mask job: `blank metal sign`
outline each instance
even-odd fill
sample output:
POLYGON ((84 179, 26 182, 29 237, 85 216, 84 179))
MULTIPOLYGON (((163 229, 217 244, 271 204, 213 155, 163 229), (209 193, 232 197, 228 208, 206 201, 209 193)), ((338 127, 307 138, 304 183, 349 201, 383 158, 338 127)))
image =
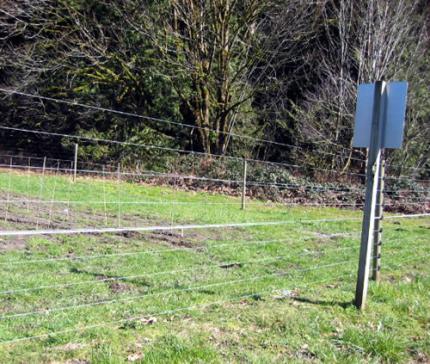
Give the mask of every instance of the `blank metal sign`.
MULTIPOLYGON (((384 130, 381 143, 381 148, 400 148, 402 144, 406 107, 408 83, 404 81, 386 83, 382 97, 386 99, 382 103, 386 108, 383 114, 385 118, 384 122, 384 130)), ((371 84, 362 84, 358 86, 358 92, 355 119, 355 124, 353 144, 354 147, 364 147, 368 148, 370 144, 370 137, 373 113, 375 86, 374 82, 371 84)))

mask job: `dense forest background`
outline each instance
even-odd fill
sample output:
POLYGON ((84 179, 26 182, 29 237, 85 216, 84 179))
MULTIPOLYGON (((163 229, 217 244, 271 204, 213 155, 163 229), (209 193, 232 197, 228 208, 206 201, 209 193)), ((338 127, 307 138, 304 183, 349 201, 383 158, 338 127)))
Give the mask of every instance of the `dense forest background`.
MULTIPOLYGON (((430 39, 428 26, 430 6, 427 0, 266 0, 173 0, 167 1, 117 0, 3 0, 0 5, 0 88, 13 90, 138 114, 144 118, 116 114, 0 92, 1 125, 148 144, 215 154, 229 155, 311 166, 320 166, 340 171, 362 169, 363 151, 350 151, 357 84, 381 79, 406 80, 410 82, 405 141, 402 150, 386 152, 396 174, 410 173, 410 167, 430 167, 430 39), (273 141, 268 143, 235 136, 235 134, 273 141), (145 116, 173 121, 178 124, 160 122, 145 116)), ((72 155, 72 144, 65 139, 1 131, 2 149, 66 156, 72 155)), ((116 148, 90 143, 81 148, 81 157, 97 161, 136 159, 158 161, 162 157, 159 150, 144 148, 116 148)), ((420 169, 415 173, 428 176, 428 170, 420 169)))

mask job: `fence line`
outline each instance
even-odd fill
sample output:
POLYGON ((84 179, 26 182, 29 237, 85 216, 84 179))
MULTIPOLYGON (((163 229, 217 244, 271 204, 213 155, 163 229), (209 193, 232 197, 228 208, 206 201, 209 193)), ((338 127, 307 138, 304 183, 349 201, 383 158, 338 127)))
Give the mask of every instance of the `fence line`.
MULTIPOLYGON (((0 341, 0 345, 13 345, 20 342, 43 339, 48 337, 71 333, 81 332, 96 328, 105 327, 110 327, 114 324, 118 325, 125 322, 139 321, 147 317, 154 317, 166 315, 172 315, 179 312, 188 311, 195 309, 201 310, 207 307, 238 301, 239 302, 244 299, 254 297, 257 295, 261 296, 268 293, 273 294, 279 291, 279 289, 270 289, 239 296, 239 297, 220 300, 213 302, 193 305, 167 310, 155 312, 148 312, 147 314, 133 317, 124 318, 107 322, 100 322, 96 324, 87 325, 83 327, 78 327, 41 334, 0 341)), ((321 283, 332 280, 334 278, 330 277, 328 278, 320 279, 309 282, 306 284, 297 286, 294 288, 299 288, 308 287, 315 283, 321 283)), ((402 261, 402 262, 418 260, 428 257, 430 255, 415 257, 402 261)), ((340 280, 345 278, 345 274, 336 277, 336 280, 340 280)), ((354 275, 351 271, 348 278, 350 278, 354 275)), ((396 266, 399 266, 399 264, 395 264, 390 267, 396 266)))
MULTIPOLYGON (((142 316, 136 316, 117 320, 108 322, 103 322, 78 328, 74 328, 51 332, 49 333, 17 338, 9 340, 0 341, 0 345, 12 345, 20 342, 41 339, 53 336, 81 331, 85 331, 90 329, 104 327, 108 327, 113 324, 118 324, 129 321, 135 321, 140 320, 146 317, 154 317, 166 315, 171 315, 179 312, 188 311, 194 309, 201 309, 215 305, 224 304, 230 302, 240 301, 246 298, 250 298, 267 293, 273 293, 278 291, 280 289, 270 289, 243 295, 238 296, 240 297, 226 299, 208 303, 199 304, 158 312, 150 312, 142 316)), ((306 284, 297 286, 296 288, 301 288, 308 287, 314 283, 320 283, 328 281, 332 279, 332 277, 312 281, 306 284)), ((342 275, 335 278, 341 279, 346 276, 342 275)))
POLYGON ((8 231, 0 231, 0 236, 21 236, 44 235, 60 235, 77 234, 100 233, 140 232, 161 231, 183 230, 198 229, 229 228, 233 228, 282 225, 288 224, 301 223, 330 222, 336 222, 349 220, 354 221, 360 221, 360 218, 348 218, 334 219, 324 219, 314 220, 310 219, 281 221, 252 222, 238 223, 214 224, 200 224, 160 226, 132 227, 106 228, 83 228, 61 229, 26 230, 8 231))
MULTIPOLYGON (((55 196, 58 180, 54 179, 53 186, 50 186, 50 196, 49 201, 39 201, 28 198, 20 201, 27 204, 27 210, 32 203, 40 206, 36 221, 36 230, 12 230, 0 231, 0 236, 21 236, 44 235, 71 234, 98 233, 117 233, 134 231, 138 232, 166 230, 179 230, 211 228, 238 227, 259 226, 267 222, 249 222, 228 224, 176 225, 172 223, 168 226, 138 226, 121 226, 120 215, 118 214, 118 227, 80 227, 63 229, 55 228, 51 229, 54 205, 67 204, 67 206, 80 204, 95 205, 103 203, 105 213, 104 216, 105 226, 107 226, 107 205, 118 205, 119 212, 121 205, 160 205, 164 204, 169 206, 180 205, 195 205, 202 202, 173 201, 107 201, 106 196, 106 175, 119 177, 124 176, 147 176, 151 174, 107 171, 103 167, 102 171, 86 170, 79 170, 79 172, 101 175, 104 189, 103 202, 91 201, 56 200, 55 196), (48 223, 41 221, 42 204, 49 205, 48 223), (41 223, 47 225, 47 229, 38 229, 41 223)), ((56 167, 36 167, 29 165, 22 166, 12 165, 12 156, 10 165, 0 165, 11 168, 23 168, 27 173, 27 186, 29 182, 29 171, 42 169, 42 176, 40 180, 39 198, 41 198, 45 189, 45 177, 43 173, 47 170, 53 171, 56 176, 63 170, 71 173, 73 169, 61 169, 58 161, 56 167)), ((256 182, 250 181, 249 186, 278 186, 287 189, 297 189, 302 190, 307 188, 311 191, 333 191, 345 193, 352 193, 357 191, 339 188, 326 188, 314 186, 256 182)), ((156 177, 164 176, 175 179, 194 179, 202 181, 212 181, 224 183, 233 183, 240 185, 242 181, 238 180, 215 179, 206 177, 187 176, 167 173, 153 172, 156 177)), ((286 202, 277 206, 301 206, 336 207, 361 207, 363 203, 314 203, 286 202)), ((8 178, 9 187, 6 201, 0 199, 0 204, 6 204, 5 222, 8 221, 9 210, 11 205, 19 201, 10 197, 11 184, 11 173, 8 178)), ((416 200, 410 199, 401 203, 402 206, 418 206, 427 203, 428 198, 416 200)), ((205 202, 207 204, 232 205, 236 202, 205 202)), ((288 222, 270 221, 268 225, 277 224, 292 223, 297 221, 288 222)), ((386 204, 386 207, 395 207, 396 203, 386 204)), ((250 202, 249 205, 262 205, 257 202, 250 202)), ((70 220, 69 208, 67 210, 67 220, 70 220)), ((69 197, 72 184, 68 184, 69 197)))
MULTIPOLYGON (((119 175, 127 177, 156 178, 158 177, 163 178, 173 179, 194 180, 204 182, 211 182, 241 185, 244 181, 237 179, 226 179, 207 177, 202 177, 191 175, 184 175, 173 173, 169 173, 150 171, 144 171, 140 173, 132 172, 120 172, 96 170, 82 169, 77 169, 77 172, 84 174, 90 174, 104 176, 109 174, 113 178, 119 175)), ((363 193, 364 189, 361 187, 334 187, 318 186, 298 183, 294 184, 290 183, 284 183, 265 181, 260 182, 251 180, 246 182, 248 186, 269 187, 279 187, 285 189, 291 189, 295 190, 304 188, 307 191, 321 191, 348 192, 363 193)), ((74 172, 72 168, 45 167, 40 167, 24 165, 14 165, 0 164, 1 167, 13 170, 22 169, 26 171, 32 170, 70 173, 74 172)), ((389 193, 408 192, 418 192, 415 190, 401 188, 403 189, 395 190, 386 189, 383 191, 389 193)), ((429 193, 430 190, 426 189, 422 193, 429 193)))
MULTIPOLYGON (((298 258, 306 256, 311 256, 322 251, 320 250, 309 251, 303 252, 305 253, 290 255, 280 255, 272 257, 242 261, 238 260, 215 263, 210 263, 204 262, 206 265, 198 264, 190 268, 158 272, 159 271, 152 272, 148 272, 137 275, 103 278, 95 281, 91 280, 81 281, 72 283, 58 284, 34 287, 3 291, 0 291, 0 295, 7 295, 17 293, 28 292, 45 289, 51 289, 71 287, 78 285, 93 284, 100 284, 113 281, 120 281, 138 278, 149 277, 153 276, 174 274, 188 272, 192 272, 209 268, 212 269, 221 269, 226 266, 239 265, 245 265, 264 262, 273 262, 290 258, 298 258)), ((329 252, 347 251, 359 248, 354 246, 352 247, 340 247, 332 249, 328 249, 329 252)), ((229 246, 235 246, 235 244, 231 244, 229 246)), ((285 240, 285 242, 290 242, 292 241, 285 240)))
MULTIPOLYGON (((249 162, 261 163, 268 165, 274 165, 299 169, 308 169, 327 172, 330 173, 335 173, 335 171, 326 168, 312 167, 309 166, 305 167, 300 165, 285 163, 264 161, 256 159, 235 157, 230 155, 225 155, 213 154, 205 152, 199 152, 176 148, 166 147, 150 144, 146 144, 131 142, 126 142, 108 139, 90 137, 42 131, 9 127, 0 125, 0 130, 6 130, 22 132, 26 133, 46 135, 66 138, 75 140, 95 142, 118 145, 139 147, 146 149, 154 149, 183 154, 206 156, 206 157, 215 158, 228 159, 238 161, 243 161, 244 159, 249 162)), ((363 173, 343 172, 344 175, 350 175, 363 176, 363 173)))
MULTIPOLYGON (((276 225, 312 223, 325 222, 356 221, 360 221, 360 218, 350 217, 352 218, 338 218, 316 219, 303 219, 295 220, 273 221, 227 223, 211 224, 168 225, 162 226, 163 225, 132 227, 134 226, 112 228, 108 227, 96 228, 81 228, 59 229, 13 230, 9 231, 5 230, 0 231, 0 236, 7 237, 22 236, 51 235, 91 234, 106 233, 137 232, 172 231, 177 230, 211 229, 218 228, 242 228, 264 226, 272 226, 276 225)), ((407 214, 390 216, 386 216, 385 219, 407 218, 418 217, 423 217, 430 216, 430 213, 423 213, 419 214, 407 214)), ((375 219, 380 219, 383 217, 375 217, 375 219)))
MULTIPOLYGON (((18 293, 29 292, 50 289, 54 289, 72 287, 79 285, 93 285, 102 284, 106 282, 119 281, 155 276, 181 273, 197 271, 197 270, 211 268, 222 268, 226 266, 239 265, 244 265, 263 262, 271 262, 281 260, 288 258, 297 258, 310 255, 311 256, 322 251, 320 250, 314 250, 312 251, 307 251, 301 254, 296 255, 284 255, 266 258, 243 261, 230 261, 215 263, 209 263, 205 262, 206 265, 199 264, 190 268, 176 270, 147 272, 140 274, 127 276, 111 277, 94 280, 87 280, 70 283, 49 285, 26 288, 21 288, 12 290, 0 291, 0 295, 8 295, 18 293)), ((220 247, 230 247, 240 245, 252 245, 260 243, 263 245, 281 242, 291 242, 291 240, 268 241, 270 242, 264 241, 247 242, 236 244, 232 243, 226 244, 218 244, 214 246, 215 248, 220 247)), ((325 252, 332 252, 353 250, 358 248, 358 246, 351 246, 349 247, 344 247, 330 248, 323 251, 325 252)), ((402 243, 402 240, 390 241, 390 243, 385 243, 384 245, 391 248, 402 247, 405 245, 394 243, 402 243)), ((344 237, 349 237, 354 236, 359 237, 360 233, 350 234, 344 237)), ((419 246, 419 245, 408 246, 408 248, 413 248, 419 246)), ((384 256, 389 256, 394 255, 389 253, 385 253, 384 256)), ((161 252, 166 252, 165 250, 161 252)))
MULTIPOLYGON (((90 255, 67 257, 53 258, 49 258, 30 260, 20 260, 4 262, 0 263, 0 265, 15 265, 28 264, 49 263, 61 261, 88 260, 106 258, 129 256, 144 254, 155 254, 177 252, 184 252, 184 250, 179 248, 171 248, 173 249, 151 250, 143 250, 128 252, 118 253, 114 253, 98 255, 90 255)), ((248 241, 236 243, 215 244, 210 248, 217 247, 224 247, 240 245, 245 244, 268 244, 278 242, 286 242, 290 240, 284 239, 274 239, 272 240, 266 240, 248 241)))
MULTIPOLYGON (((124 116, 133 117, 146 120, 184 127, 194 130, 202 130, 219 134, 250 140, 255 142, 268 144, 303 150, 307 150, 305 148, 295 145, 273 141, 267 139, 257 138, 246 135, 223 131, 207 127, 203 127, 169 120, 160 118, 153 117, 127 112, 101 107, 90 105, 49 97, 25 93, 15 90, 8 90, 0 87, 0 91, 9 94, 14 94, 27 97, 40 99, 58 103, 66 104, 70 106, 75 106, 98 111, 118 114, 124 116)), ((354 149, 350 148, 349 149, 342 146, 336 145, 343 149, 354 152, 354 149)), ((364 161, 362 158, 350 157, 351 160, 364 161)), ((336 156, 336 154, 323 151, 321 153, 328 155, 336 156)))
MULTIPOLYGON (((133 177, 163 177, 177 179, 184 179, 204 181, 217 182, 235 184, 242 184, 241 180, 226 179, 207 177, 202 177, 191 175, 183 175, 174 173, 170 173, 150 171, 142 171, 141 173, 131 172, 120 172, 120 176, 133 177)), ((21 165, 14 165, 0 164, 0 168, 14 169, 35 170, 41 170, 55 172, 73 173, 71 172, 75 171, 71 168, 45 167, 46 168, 40 167, 21 165)), ((115 178, 118 174, 118 172, 111 171, 107 171, 84 169, 77 169, 77 172, 84 174, 91 174, 103 176, 108 174, 115 178)), ((266 186, 286 186, 302 187, 305 185, 294 185, 272 182, 247 181, 247 185, 266 186)))
MULTIPOLYGON (((109 300, 102 300, 93 302, 74 305, 64 306, 41 310, 37 310, 12 314, 6 314, 0 315, 0 320, 5 320, 13 318, 24 317, 36 315, 48 315, 55 312, 62 312, 75 309, 120 303, 128 302, 149 297, 157 297, 180 292, 188 292, 233 284, 247 282, 253 282, 273 277, 284 277, 290 275, 290 273, 284 272, 273 272, 275 273, 266 274, 249 278, 242 278, 234 280, 217 282, 204 285, 200 285, 151 293, 147 293, 133 296, 109 300)), ((319 265, 309 268, 300 268, 290 269, 290 271, 299 272, 303 272, 317 270, 324 268, 339 266, 354 262, 351 259, 323 265, 319 265)))
MULTIPOLYGON (((51 158, 23 155, 13 155, 10 154, 6 155, 0 155, 0 157, 12 158, 19 159, 34 159, 41 160, 45 159, 58 162, 67 162, 71 164, 75 163, 71 159, 51 158)), ((417 179, 407 175, 402 175, 398 176, 385 176, 386 181, 401 181, 423 183, 430 183, 430 179, 417 179)), ((270 165, 276 165, 289 168, 294 168, 299 169, 304 167, 299 165, 284 163, 266 161, 253 159, 245 158, 249 162, 253 162, 265 164, 270 165)), ((87 161, 79 161, 80 165, 98 166, 102 167, 104 166, 108 166, 112 167, 113 165, 106 163, 99 163, 87 161)), ((365 173, 349 172, 342 172, 342 175, 351 176, 361 177, 365 177, 365 173)), ((313 167, 307 166, 306 168, 313 170, 317 170, 332 173, 335 171, 327 168, 313 167)), ((184 150, 177 150, 180 152, 186 153, 190 151, 184 150)), ((243 158, 230 157, 237 160, 243 160, 243 158)), ((219 155, 211 155, 218 157, 224 157, 219 155)), ((152 173, 158 173, 160 172, 150 171, 152 173)), ((197 153, 198 152, 193 152, 189 154, 197 153)), ((76 136, 69 136, 73 138, 76 136)), ((93 169, 88 172, 94 171, 93 169)), ((64 170, 69 170, 68 168, 64 170)))
MULTIPOLYGON (((429 217, 430 215, 430 213, 423 213, 419 214, 408 214, 396 215, 392 215, 384 216, 383 219, 390 219, 407 218, 425 217, 429 217)), ((378 218, 377 216, 376 219, 378 218)))
MULTIPOLYGON (((177 252, 183 252, 183 249, 175 248, 170 249, 152 250, 141 250, 129 252, 113 253, 98 255, 90 255, 67 257, 35 259, 36 260, 20 260, 4 262, 1 262, 0 265, 14 265, 40 263, 51 263, 57 261, 91 260, 94 259, 118 257, 129 256, 144 254, 155 254, 177 252)), ((209 244, 208 249, 243 245, 262 245, 276 243, 291 242, 291 239, 271 239, 269 240, 263 240, 229 241, 229 243, 218 244, 209 244)), ((351 236, 355 233, 342 233, 342 236, 351 236)), ((314 233, 311 231, 306 231, 309 233, 314 233)))
MULTIPOLYGON (((392 168, 401 168, 409 170, 422 171, 429 172, 430 168, 424 167, 412 167, 402 166, 390 163, 386 163, 384 166, 392 168)), ((31 155, 7 154, 0 154, 0 157, 4 157, 7 158, 11 157, 18 158, 23 158, 21 159, 29 158, 38 160, 42 160, 47 157, 42 157, 31 155)), ((80 163, 86 165, 102 166, 105 165, 110 167, 114 165, 109 162, 105 163, 100 163, 84 160, 83 162, 82 160, 77 163, 80 163)), ((47 158, 47 160, 58 161, 64 162, 73 163, 73 159, 53 158, 47 158)), ((253 160, 263 163, 271 164, 277 162, 273 162, 261 160, 253 160)), ((13 151, 23 151, 27 152, 27 149, 23 148, 14 148, 13 151)), ((403 177, 410 178, 410 175, 400 175, 398 176, 392 176, 395 178, 399 177, 403 177)), ((48 149, 56 153, 59 151, 55 149, 48 149)), ((362 161, 365 162, 364 158, 362 161)))
MULTIPOLYGON (((240 179, 231 179, 207 177, 203 177, 192 175, 185 175, 177 173, 158 172, 151 170, 146 170, 142 172, 129 172, 105 171, 105 164, 100 164, 103 170, 85 169, 76 169, 76 172, 83 174, 93 174, 102 176, 104 178, 108 175, 115 178, 119 175, 127 177, 146 178, 156 177, 172 179, 192 180, 206 182, 226 183, 229 184, 240 185, 244 182, 240 179)), ((326 191, 353 192, 361 193, 365 190, 359 186, 349 187, 332 187, 318 186, 301 183, 283 183, 271 181, 257 181, 248 179, 247 186, 262 187, 278 187, 286 189, 304 189, 314 191, 326 191)), ((60 168, 57 161, 57 167, 38 167, 29 165, 5 164, 0 164, 0 167, 15 169, 24 169, 27 171, 33 170, 54 171, 60 171, 66 173, 74 173, 75 169, 71 167, 69 168, 60 168)), ((430 180, 424 180, 408 179, 388 176, 384 178, 387 182, 401 180, 406 182, 423 183, 427 184, 430 180)), ((389 193, 391 192, 396 193, 402 191, 407 191, 416 192, 416 190, 410 188, 406 189, 391 190, 386 188, 385 192, 389 193)), ((358 177, 364 177, 363 173, 346 173, 346 175, 354 175, 358 177)), ((424 189, 424 193, 430 192, 430 190, 420 186, 424 189)))
MULTIPOLYGON (((32 166, 31 157, 24 157, 26 165, 13 165, 13 158, 23 158, 22 156, 8 156, 10 163, 0 164, 0 166, 11 171, 20 169, 25 170, 28 195, 26 200, 13 198, 12 173, 6 176, 8 189, 6 200, 0 200, 0 204, 6 205, 5 212, 5 222, 7 222, 11 210, 13 219, 15 217, 13 204, 19 202, 26 203, 29 214, 31 205, 35 204, 38 211, 36 223, 36 230, 20 230, 0 231, 0 237, 14 237, 48 235, 89 234, 104 234, 130 232, 150 232, 179 231, 183 234, 183 230, 199 230, 233 228, 266 227, 293 224, 306 228, 305 224, 321 224, 318 230, 322 230, 322 224, 338 223, 343 229, 350 223, 361 222, 362 217, 326 218, 300 218, 281 220, 263 221, 264 215, 257 219, 255 215, 242 215, 242 221, 235 222, 227 220, 223 223, 215 223, 185 224, 180 221, 174 224, 174 205, 194 205, 199 204, 216 205, 229 205, 236 204, 240 206, 240 202, 183 201, 177 199, 159 201, 155 200, 137 201, 123 201, 121 179, 134 177, 143 178, 163 178, 170 179, 173 183, 177 183, 181 180, 192 181, 213 182, 238 186, 243 183, 241 178, 236 179, 218 178, 152 171, 148 170, 140 171, 140 168, 136 167, 137 172, 123 171, 120 164, 115 169, 108 170, 105 164, 92 163, 91 166, 100 166, 102 170, 78 168, 79 163, 60 159, 50 159, 55 162, 46 166, 47 158, 40 158, 43 163, 43 167, 32 166), (83 228, 73 227, 65 229, 68 225, 51 225, 53 221, 54 207, 60 204, 75 205, 102 205, 104 214, 104 224, 108 226, 108 206, 117 204, 118 212, 118 228, 112 222, 110 227, 88 227, 87 223, 88 219, 84 215, 85 224, 83 228), (78 201, 71 199, 72 185, 69 179, 67 200, 62 200, 63 195, 56 197, 61 191, 60 179, 56 178, 50 183, 46 182, 45 173, 50 173, 55 176, 61 176, 63 172, 72 174, 74 171, 101 179, 103 197, 99 200, 78 201), (135 226, 121 226, 122 205, 151 205, 171 205, 170 212, 171 225, 164 225, 163 221, 160 225, 140 226, 145 224, 138 220, 135 226), (32 171, 42 171, 42 175, 39 173, 38 200, 34 198, 30 199, 31 192, 30 188, 31 176, 32 171), (115 194, 118 201, 110 201, 107 195, 107 180, 109 176, 117 181, 115 194), (46 225, 41 214, 47 212, 49 222, 46 229, 39 229, 40 224, 46 225), (60 163, 71 162, 66 168, 60 163), (44 203, 50 208, 43 210, 44 203), (46 201, 40 199, 46 194, 46 201), (249 221, 253 217, 255 221, 249 221), (58 226, 62 228, 51 228, 58 226)), ((241 284, 247 282, 243 286, 248 289, 252 282, 264 281, 251 289, 254 290, 258 287, 267 285, 265 280, 273 278, 272 286, 278 283, 284 277, 288 277, 294 282, 300 277, 299 273, 311 271, 318 272, 307 275, 303 273, 303 279, 317 275, 324 269, 329 269, 336 267, 347 267, 356 260, 351 254, 340 254, 328 257, 328 264, 313 261, 320 258, 318 254, 338 252, 350 252, 358 249, 358 246, 345 246, 346 244, 339 246, 332 247, 328 244, 324 244, 324 250, 319 246, 291 254, 277 255, 278 251, 270 250, 274 256, 264 256, 260 258, 248 259, 254 255, 247 255, 246 259, 228 260, 222 255, 222 262, 216 262, 210 254, 210 249, 233 248, 243 247, 248 248, 252 246, 264 246, 271 244, 296 242, 308 238, 303 234, 311 231, 301 231, 302 235, 295 239, 279 239, 250 241, 246 240, 236 243, 229 242, 222 244, 207 244, 203 247, 209 253, 198 257, 198 260, 208 259, 209 262, 200 262, 184 268, 175 261, 175 267, 171 262, 161 267, 169 270, 144 272, 127 269, 123 275, 111 277, 105 275, 100 279, 94 281, 90 280, 85 280, 66 283, 59 283, 55 280, 53 285, 39 280, 34 280, 34 285, 43 284, 32 288, 27 281, 24 287, 16 288, 5 286, 6 290, 0 291, 0 295, 6 296, 2 299, 9 299, 11 295, 15 295, 44 290, 59 290, 55 292, 56 301, 48 303, 55 304, 47 310, 45 302, 37 297, 35 303, 31 301, 18 305, 14 311, 12 306, 9 312, 3 312, 0 316, 0 320, 13 322, 15 319, 35 317, 35 322, 29 321, 28 325, 32 325, 31 330, 38 331, 45 328, 42 322, 42 318, 51 319, 62 317, 62 314, 57 317, 56 313, 64 313, 82 309, 121 304, 123 305, 148 298, 173 296, 179 299, 181 293, 196 292, 196 297, 190 294, 190 301, 206 299, 207 294, 198 291, 219 287, 232 287, 226 290, 230 296, 241 288, 241 284), (63 288, 90 285, 94 286, 108 282, 125 281, 132 279, 148 277, 156 277, 166 275, 177 275, 183 273, 201 271, 205 271, 201 274, 189 275, 184 275, 180 286, 171 279, 165 282, 163 278, 153 280, 155 285, 140 289, 134 294, 125 294, 112 297, 111 293, 99 292, 95 289, 88 295, 78 294, 87 290, 79 288, 75 291, 67 292, 66 297, 61 298, 59 289, 63 288), (262 275, 247 269, 244 272, 240 270, 236 271, 225 270, 223 266, 262 264, 283 260, 300 258, 308 255, 313 259, 298 261, 292 268, 289 260, 287 264, 282 264, 284 271, 280 271, 280 267, 267 265, 262 267, 262 275)), ((195 156, 206 156, 210 158, 220 158, 239 161, 246 161, 254 163, 291 168, 337 173, 331 169, 285 163, 269 162, 256 159, 245 159, 229 155, 216 155, 209 153, 188 151, 184 149, 165 147, 150 144, 127 142, 59 133, 10 127, 0 125, 0 130, 6 130, 12 132, 30 133, 36 135, 40 135, 65 138, 76 141, 92 142, 144 148, 149 150, 153 149, 195 156)), ((6 268, 17 267, 22 270, 22 265, 45 263, 67 262, 74 263, 86 260, 105 259, 111 259, 115 257, 130 257, 147 254, 187 253, 182 247, 176 247, 171 249, 130 251, 126 251, 114 253, 77 256, 67 256, 30 259, 22 259, 13 261, 1 262, 0 265, 6 268)), ((323 192, 331 191, 345 194, 352 193, 363 193, 364 189, 359 187, 315 186, 310 184, 271 182, 248 179, 246 185, 258 187, 278 187, 287 190, 300 190, 304 192, 323 192)), ((12 91, 8 91, 0 88, 0 91, 19 94, 23 96, 40 98, 56 102, 63 102, 72 106, 85 107, 104 112, 112 112, 157 122, 162 122, 188 128, 219 132, 213 129, 174 122, 168 120, 148 117, 135 114, 62 100, 12 91)), ((112 320, 110 323, 102 322, 80 328, 75 327, 66 330, 31 336, 13 338, 9 340, 0 341, 0 345, 13 343, 36 339, 69 332, 112 324, 112 320)), ((419 186, 424 190, 417 192, 412 189, 406 191, 416 192, 414 196, 416 202, 403 202, 402 205, 411 206, 426 204, 428 200, 427 195, 430 191, 423 186, 419 186), (420 195, 425 197, 420 199, 420 195)), ((226 135, 238 137, 260 143, 268 143, 303 150, 307 150, 302 147, 232 133, 220 132, 226 135)), ((282 203, 281 206, 303 206, 336 207, 347 206, 362 207, 363 203, 355 204, 342 202, 337 204, 303 203, 282 203)), ((412 214, 403 214, 376 217, 376 219, 396 219, 429 217, 430 213, 414 213, 412 214)), ((410 176, 389 176, 384 178, 389 181, 404 181, 410 183, 428 183, 430 180, 414 178, 410 176)), ((204 307, 215 303, 202 304, 162 311, 155 314, 161 315, 168 313, 180 312, 193 307, 204 307)), ((365 175, 364 173, 347 172, 341 174, 349 178, 349 182, 355 181, 351 177, 356 177, 360 182, 365 175)), ((353 232, 341 235, 346 239, 354 239, 361 234, 353 232)), ((425 254, 420 256, 400 261, 403 263, 419 259, 427 258, 430 254, 425 254)), ((400 245, 385 244, 390 247, 403 247, 403 239, 393 241, 400 245)), ((174 304, 168 299, 160 299, 169 307, 174 304)), ((395 256, 397 252, 384 252, 384 256, 395 256)), ((324 151, 320 153, 337 157, 337 154, 324 151)), ((73 323, 74 316, 63 314, 73 323)), ((246 205, 264 205, 257 202, 251 202, 246 205)), ((385 192, 402 192, 393 188, 392 190, 385 190, 385 192)), ((119 317, 123 317, 125 310, 119 310, 119 317)), ((352 157, 348 159, 365 162, 361 159, 352 157)), ((146 305, 138 306, 139 311, 144 310, 146 305)), ((408 245, 410 249, 420 247, 417 245, 408 245)), ((222 294, 222 290, 213 290, 218 295, 222 294)), ((97 225, 96 213, 95 212, 92 217, 97 225)), ((255 293, 240 297, 252 297, 255 293)), ((67 218, 70 219, 69 209, 67 209, 67 218)), ((349 149, 338 146, 346 150, 356 152, 352 149, 349 149)), ((385 204, 386 207, 395 206, 391 204, 385 204)), ((162 261, 158 256, 154 261, 162 261)), ((126 322, 130 318, 120 320, 126 322)), ((153 224, 160 223, 157 219, 153 224)), ((106 270, 103 264, 101 270, 106 270)), ((116 311, 111 315, 115 317, 116 311)), ((64 266, 57 269, 63 270, 64 266)), ((16 280, 15 275, 11 280, 16 280)), ((66 278, 61 280, 67 282, 66 278)), ((160 308, 161 304, 155 307, 160 308)), ((88 264, 87 269, 92 264, 88 264)), ((287 171, 292 174, 295 172, 287 171)), ((133 217, 137 218, 138 214, 133 217)), ((319 232, 311 232, 316 234, 319 232)), ((258 253, 260 249, 256 249, 258 253)), ((344 274, 341 278, 345 278, 344 274)))
MULTIPOLYGON (((66 104, 70 106, 76 106, 99 111, 104 112, 113 113, 125 116, 132 117, 179 126, 189 128, 193 130, 195 129, 208 131, 239 138, 251 140, 256 142, 269 144, 304 150, 306 150, 306 148, 291 144, 272 141, 267 139, 257 138, 246 135, 230 132, 226 132, 216 129, 172 121, 167 119, 153 117, 112 109, 91 105, 79 103, 75 101, 72 101, 39 95, 31 94, 15 90, 0 88, 0 91, 9 95, 14 94, 26 97, 36 98, 53 102, 66 104)), ((357 149, 345 147, 336 143, 330 143, 333 145, 346 151, 356 152, 357 149)), ((415 170, 421 170, 430 171, 430 168, 422 167, 402 167, 405 168, 415 170)), ((350 157, 349 159, 362 162, 366 162, 364 158, 350 157)), ((337 156, 335 153, 320 151, 319 153, 328 155, 337 156)), ((387 164, 386 167, 393 167, 393 164, 387 164)), ((313 144, 318 144, 314 142, 313 144)))
MULTIPOLYGON (((46 204, 56 204, 60 205, 64 204, 71 205, 140 205, 217 205, 241 205, 241 201, 227 202, 217 202, 195 201, 163 200, 159 201, 155 200, 129 201, 113 201, 109 200, 103 201, 62 200, 51 200, 53 201, 43 200, 17 199, 1 200, 0 198, 0 205, 9 203, 46 204)), ((287 201, 283 202, 247 202, 247 205, 270 207, 292 207, 296 206, 335 207, 363 207, 364 203, 349 203, 335 202, 329 203, 317 202, 311 203, 291 202, 287 201)), ((430 197, 428 198, 420 199, 408 198, 406 202, 401 202, 397 200, 393 200, 404 206, 422 205, 424 203, 430 202, 430 197)), ((384 203, 384 207, 394 207, 399 205, 393 204, 384 203)))

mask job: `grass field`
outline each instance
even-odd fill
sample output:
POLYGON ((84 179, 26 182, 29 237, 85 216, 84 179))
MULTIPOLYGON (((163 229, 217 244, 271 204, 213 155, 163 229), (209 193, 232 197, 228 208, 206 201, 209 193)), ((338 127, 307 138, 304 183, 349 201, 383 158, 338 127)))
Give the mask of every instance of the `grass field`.
POLYGON ((5 237, 0 242, 0 361, 6 363, 135 363, 244 362, 268 363, 337 362, 418 362, 430 362, 430 218, 400 218, 384 220, 382 283, 370 285, 368 308, 362 313, 352 306, 357 268, 361 213, 353 210, 306 206, 288 207, 252 201, 243 212, 238 198, 202 192, 186 192, 171 188, 84 177, 72 185, 70 177, 1 171, 0 178, 1 197, 0 222, 1 230, 45 228, 59 228, 231 223, 235 222, 284 221, 284 225, 139 233, 34 236, 25 238, 5 237))

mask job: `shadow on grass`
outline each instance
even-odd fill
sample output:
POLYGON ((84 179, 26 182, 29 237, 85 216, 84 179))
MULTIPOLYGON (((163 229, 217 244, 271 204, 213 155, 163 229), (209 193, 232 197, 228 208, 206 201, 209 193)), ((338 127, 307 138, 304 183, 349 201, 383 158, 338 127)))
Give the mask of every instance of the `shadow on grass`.
POLYGON ((345 302, 333 301, 325 301, 316 299, 312 299, 304 297, 292 297, 291 299, 297 302, 305 303, 322 306, 329 306, 333 307, 336 306, 340 307, 344 309, 354 306, 354 302, 353 300, 345 302))

